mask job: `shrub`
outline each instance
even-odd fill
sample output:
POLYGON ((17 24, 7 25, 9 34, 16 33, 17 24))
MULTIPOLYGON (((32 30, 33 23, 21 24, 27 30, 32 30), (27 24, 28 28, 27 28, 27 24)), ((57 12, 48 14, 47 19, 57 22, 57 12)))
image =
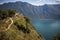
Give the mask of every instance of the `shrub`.
POLYGON ((9 15, 7 16, 12 17, 14 16, 16 11, 14 10, 7 10, 9 14, 9 15))
POLYGON ((19 31, 20 30, 21 30, 25 33, 30 33, 30 31, 27 27, 26 29, 23 25, 20 25, 16 22, 13 24, 16 25, 19 31))
POLYGON ((24 17, 26 22, 29 23, 30 23, 30 19, 28 17, 24 17))
POLYGON ((4 11, 1 11, 0 16, 1 19, 4 19, 8 17, 8 12, 4 11))
POLYGON ((13 17, 15 14, 15 10, 0 10, 0 20, 4 19, 8 17, 13 17))

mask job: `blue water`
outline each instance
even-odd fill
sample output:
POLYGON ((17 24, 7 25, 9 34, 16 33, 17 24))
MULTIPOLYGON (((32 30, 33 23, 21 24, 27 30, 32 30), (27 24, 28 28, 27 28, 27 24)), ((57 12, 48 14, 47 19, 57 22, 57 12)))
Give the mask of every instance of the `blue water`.
POLYGON ((32 20, 32 23, 35 27, 38 32, 43 35, 46 40, 54 40, 54 35, 58 34, 59 32, 60 34, 60 20, 32 20))

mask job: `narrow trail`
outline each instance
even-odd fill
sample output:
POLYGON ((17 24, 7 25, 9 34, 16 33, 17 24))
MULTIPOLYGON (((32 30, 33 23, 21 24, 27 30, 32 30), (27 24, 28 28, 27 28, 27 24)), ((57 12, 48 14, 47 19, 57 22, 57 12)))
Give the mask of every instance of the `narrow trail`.
MULTIPOLYGON (((8 21, 11 20, 11 23, 6 27, 9 27, 4 30, 1 31, 6 31, 10 29, 10 28, 13 23, 13 19, 11 18, 9 18, 6 22, 6 23, 10 22, 8 21)), ((17 15, 19 14, 15 14, 15 16, 17 15)))
MULTIPOLYGON (((13 24, 13 20, 14 19, 10 18, 5 22, 8 23, 11 19, 11 22, 7 27, 6 29, 0 31, 5 31, 9 30, 12 24, 13 24)), ((16 13, 15 16, 19 15, 20 14, 16 13)), ((22 14, 21 13, 21 15, 22 15, 22 14)))
POLYGON ((11 18, 10 18, 5 22, 8 23, 11 19, 11 23, 7 26, 7 28, 3 30, 0 30, 0 32, 4 32, 10 29, 10 28, 13 23, 13 19, 11 18))
MULTIPOLYGON (((13 23, 12 17, 11 19, 10 17, 11 23, 8 27, 8 28, 3 31, 5 31, 9 30, 11 26, 13 23)), ((9 20, 6 21, 6 22, 7 23, 9 20)))

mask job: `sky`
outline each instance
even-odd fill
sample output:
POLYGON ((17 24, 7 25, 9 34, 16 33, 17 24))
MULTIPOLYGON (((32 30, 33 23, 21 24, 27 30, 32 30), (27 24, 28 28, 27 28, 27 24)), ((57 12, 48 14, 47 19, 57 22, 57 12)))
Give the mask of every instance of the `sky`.
POLYGON ((0 4, 9 2, 13 2, 20 1, 27 2, 34 5, 39 5, 50 4, 60 4, 60 0, 0 0, 0 4))

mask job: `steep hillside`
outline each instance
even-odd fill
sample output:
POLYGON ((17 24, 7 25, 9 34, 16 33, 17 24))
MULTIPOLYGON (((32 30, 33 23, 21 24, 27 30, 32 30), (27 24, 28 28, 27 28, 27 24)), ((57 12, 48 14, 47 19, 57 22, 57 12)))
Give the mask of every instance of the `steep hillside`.
POLYGON ((47 4, 40 6, 35 6, 25 2, 17 1, 19 2, 13 2, 5 3, 1 5, 0 6, 0 10, 8 10, 6 9, 16 10, 16 11, 21 13, 26 16, 28 16, 33 19, 33 18, 36 19, 36 18, 41 19, 60 19, 60 4, 52 5, 47 4))
POLYGON ((6 12, 6 13, 4 12, 3 14, 0 10, 0 40, 44 40, 43 36, 41 34, 39 35, 36 31, 34 27, 30 21, 29 18, 24 16, 25 15, 19 14, 19 13, 15 13, 9 10, 9 12, 8 13, 6 12), (14 15, 12 15, 14 13, 14 15), (2 18, 4 18, 3 20, 2 18), (11 13, 9 14, 9 13, 11 13), (2 13, 2 14, 1 13, 2 13), (8 15, 7 15, 8 14, 8 15), (1 15, 2 15, 2 16, 1 15), (11 15, 12 15, 12 16, 11 15))

